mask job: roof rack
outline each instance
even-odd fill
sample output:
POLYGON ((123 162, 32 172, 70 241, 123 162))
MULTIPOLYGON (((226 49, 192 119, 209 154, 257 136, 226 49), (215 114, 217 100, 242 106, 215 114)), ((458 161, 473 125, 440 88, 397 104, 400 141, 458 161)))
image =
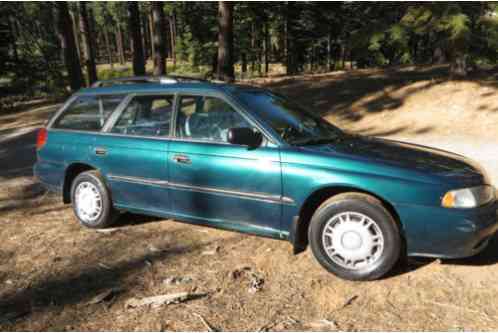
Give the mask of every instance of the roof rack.
POLYGON ((210 82, 204 79, 192 77, 172 75, 166 76, 138 76, 117 78, 106 80, 102 80, 94 82, 91 87, 100 87, 109 86, 117 84, 131 84, 150 83, 169 84, 173 84, 183 82, 210 82))

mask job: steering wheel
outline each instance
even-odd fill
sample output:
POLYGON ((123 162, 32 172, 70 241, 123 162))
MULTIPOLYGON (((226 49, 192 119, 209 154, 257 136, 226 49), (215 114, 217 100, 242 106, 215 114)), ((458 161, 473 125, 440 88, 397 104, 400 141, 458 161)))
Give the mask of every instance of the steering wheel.
POLYGON ((223 135, 223 131, 217 124, 211 125, 209 121, 200 121, 197 118, 195 122, 192 122, 193 116, 188 116, 185 122, 185 133, 186 137, 201 138, 205 138, 217 140, 220 139, 224 141, 223 135))
POLYGON ((289 141, 287 140, 293 136, 293 133, 299 133, 297 129, 292 126, 291 126, 284 128, 282 132, 281 131, 281 136, 284 141, 289 141))

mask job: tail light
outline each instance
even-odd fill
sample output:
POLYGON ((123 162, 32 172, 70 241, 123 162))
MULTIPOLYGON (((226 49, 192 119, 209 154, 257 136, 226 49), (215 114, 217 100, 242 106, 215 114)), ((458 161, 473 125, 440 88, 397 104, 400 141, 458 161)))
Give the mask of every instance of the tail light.
POLYGON ((41 128, 38 132, 36 146, 37 150, 39 150, 46 144, 48 136, 48 132, 47 132, 46 128, 41 128))

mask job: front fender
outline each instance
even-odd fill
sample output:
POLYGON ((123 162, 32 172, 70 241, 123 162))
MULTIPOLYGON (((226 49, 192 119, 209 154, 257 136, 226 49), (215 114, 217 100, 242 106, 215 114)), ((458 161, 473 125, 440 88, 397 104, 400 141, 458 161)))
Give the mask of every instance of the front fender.
MULTIPOLYGON (((416 175, 410 173, 406 170, 397 170, 392 167, 384 167, 375 163, 369 164, 362 164, 356 161, 328 158, 327 163, 313 163, 313 156, 297 161, 292 161, 282 153, 282 171, 283 195, 292 199, 294 204, 283 206, 282 223, 282 229, 290 239, 293 229, 293 223, 300 214, 307 200, 315 193, 326 190, 330 193, 340 193, 345 190, 368 193, 378 198, 389 205, 397 213, 396 207, 407 204, 434 207, 439 206, 442 195, 450 188, 443 184, 427 181, 426 177, 418 181, 414 179, 416 175)), ((400 218, 400 222, 407 238, 423 237, 425 233, 425 222, 415 218, 409 220, 401 218, 400 214, 397 214, 400 218)))

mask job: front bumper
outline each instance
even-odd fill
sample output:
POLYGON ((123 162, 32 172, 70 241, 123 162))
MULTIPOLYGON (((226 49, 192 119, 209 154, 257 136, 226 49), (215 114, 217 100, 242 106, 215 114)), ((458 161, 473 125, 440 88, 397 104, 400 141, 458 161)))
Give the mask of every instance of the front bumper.
POLYGON ((484 249, 498 229, 498 202, 494 202, 484 206, 473 209, 450 209, 439 207, 416 207, 407 205, 400 210, 400 217, 406 229, 407 253, 411 256, 420 256, 446 258, 463 258, 475 255, 484 249))

